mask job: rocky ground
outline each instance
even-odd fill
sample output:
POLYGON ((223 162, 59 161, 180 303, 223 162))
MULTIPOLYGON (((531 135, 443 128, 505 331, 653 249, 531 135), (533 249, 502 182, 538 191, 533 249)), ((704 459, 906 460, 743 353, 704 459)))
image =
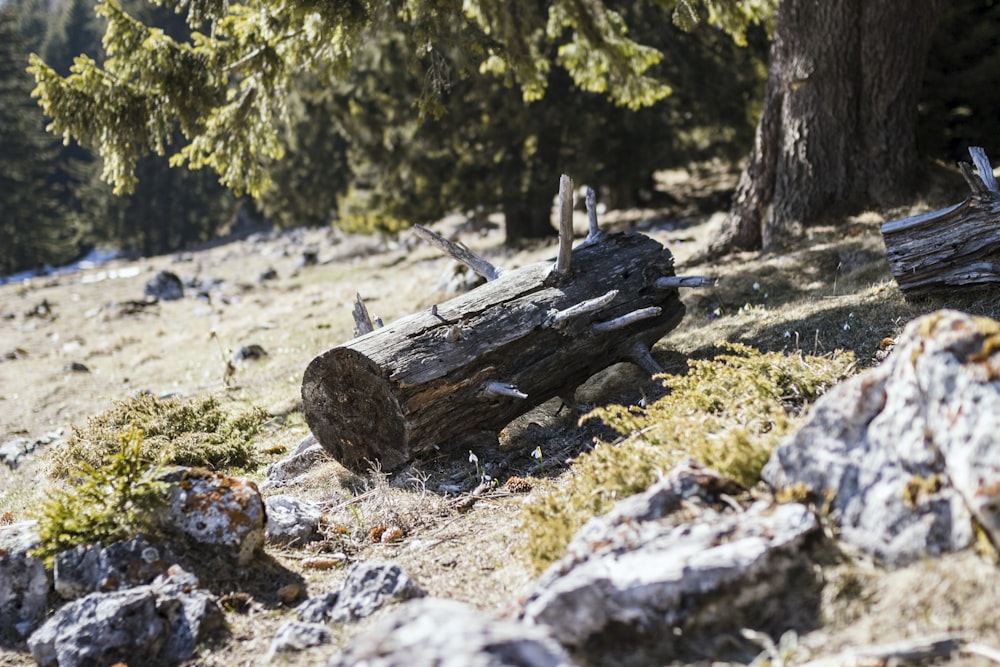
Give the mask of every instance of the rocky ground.
MULTIPOLYGON (((352 338, 351 307, 359 293, 372 313, 387 322, 444 300, 455 284, 453 263, 406 232, 396 239, 346 236, 331 230, 294 230, 252 236, 189 252, 134 261, 117 260, 71 274, 0 286, 0 447, 0 513, 5 524, 29 518, 51 483, 44 475, 50 454, 77 425, 139 391, 188 397, 213 394, 232 407, 262 406, 270 415, 257 445, 266 464, 284 460, 307 435, 299 393, 303 370, 314 356, 352 338), (143 287, 164 269, 177 274, 185 285, 182 299, 152 303, 143 287), (255 346, 266 354, 238 354, 255 346)), ((557 484, 573 475, 573 459, 605 434, 552 401, 512 425, 501 437, 502 448, 479 457, 428 461, 395 476, 355 474, 324 458, 292 482, 267 487, 265 465, 250 475, 268 495, 285 494, 321 507, 323 539, 304 546, 267 546, 263 563, 201 582, 218 599, 247 601, 222 606, 228 631, 201 649, 190 665, 262 665, 275 636, 299 602, 341 590, 351 564, 388 559, 398 564, 428 595, 466 603, 491 614, 520 609, 538 575, 528 566, 518 517, 534 492, 497 488, 468 503, 481 464, 501 480, 515 475, 557 484), (371 539, 378 527, 399 528, 398 538, 371 539), (303 587, 291 597, 285 587, 294 581, 303 587)), ((866 213, 834 229, 818 228, 781 256, 737 255, 709 265, 689 263, 713 232, 711 216, 665 209, 603 215, 603 226, 642 231, 666 245, 678 258, 679 274, 712 275, 715 286, 684 292, 689 313, 681 327, 660 342, 653 354, 671 372, 684 372, 688 359, 710 357, 718 340, 740 342, 766 350, 823 354, 839 348, 854 351, 861 367, 870 366, 883 338, 897 336, 912 318, 947 305, 996 317, 999 309, 990 293, 906 304, 890 277, 877 227, 885 220, 906 215, 914 209, 866 213)), ((966 551, 937 558, 920 559, 891 570, 864 556, 833 557, 808 605, 783 612, 804 616, 797 635, 734 637, 749 660, 759 653, 774 662, 800 662, 887 640, 966 634, 984 646, 1000 644, 1000 582, 992 556, 966 551)), ((583 387, 576 400, 590 405, 639 401, 660 386, 629 365, 615 365, 583 387)), ((512 268, 553 256, 554 245, 507 251, 500 229, 464 230, 456 217, 434 226, 443 234, 454 235, 501 266, 512 268)), ((320 665, 385 614, 358 623, 329 625, 328 644, 266 658, 275 664, 320 665)), ((24 643, 0 647, 0 665, 33 664, 24 643)), ((950 658, 965 664, 985 664, 991 658, 957 652, 950 658)))

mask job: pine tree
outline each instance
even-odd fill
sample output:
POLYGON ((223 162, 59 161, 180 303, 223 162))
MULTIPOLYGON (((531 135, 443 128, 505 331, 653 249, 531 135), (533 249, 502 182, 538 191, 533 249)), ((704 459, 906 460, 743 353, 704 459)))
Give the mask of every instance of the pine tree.
POLYGON ((44 263, 57 263, 71 258, 76 252, 75 233, 65 225, 63 211, 49 184, 53 174, 53 163, 57 151, 56 142, 43 131, 44 118, 31 98, 32 82, 26 71, 27 55, 24 42, 18 30, 18 19, 14 6, 1 6, 0 11, 0 246, 4 251, 0 256, 0 274, 41 267, 44 263))
MULTIPOLYGON (((639 109, 667 96, 671 89, 648 72, 663 56, 656 49, 632 39, 621 11, 603 0, 551 0, 544 5, 523 0, 414 0, 403 3, 327 2, 296 0, 281 3, 259 0, 236 4, 207 0, 177 0, 193 29, 190 40, 179 39, 131 17, 117 0, 101 0, 97 11, 109 21, 104 41, 107 58, 101 67, 93 59, 78 57, 69 77, 63 77, 37 57, 31 62, 43 108, 53 119, 54 131, 96 147, 103 158, 103 174, 119 193, 135 188, 135 168, 143 151, 170 155, 171 163, 214 169, 227 186, 259 197, 268 187, 268 166, 284 154, 283 134, 291 121, 287 101, 298 77, 308 72, 327 82, 345 75, 355 53, 374 36, 386 14, 401 17, 419 50, 414 58, 454 46, 467 55, 469 75, 488 73, 520 88, 510 93, 529 103, 543 97, 552 69, 563 69, 579 89, 607 96, 616 103, 639 109), (178 128, 184 140, 172 144, 178 128)), ((664 0, 661 4, 682 25, 694 22, 696 7, 704 7, 710 19, 739 37, 751 21, 767 15, 775 0, 664 0)), ((525 177, 501 175, 505 200, 513 205, 525 177)), ((531 146, 522 146, 522 155, 509 153, 509 162, 499 166, 507 175, 518 171, 531 146)))

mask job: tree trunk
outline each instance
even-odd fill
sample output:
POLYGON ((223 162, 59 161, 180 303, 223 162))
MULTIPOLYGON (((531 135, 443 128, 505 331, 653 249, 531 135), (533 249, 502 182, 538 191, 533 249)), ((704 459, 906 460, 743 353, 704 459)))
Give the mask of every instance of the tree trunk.
POLYGON ((550 261, 499 274, 485 261, 475 269, 493 280, 471 292, 358 337, 315 358, 306 369, 302 385, 303 411, 312 433, 331 455, 350 469, 362 470, 378 460, 385 470, 393 470, 422 455, 460 447, 466 436, 500 429, 535 406, 557 396, 571 397, 577 386, 602 369, 622 360, 632 360, 652 373, 660 370, 648 349, 679 323, 686 309, 678 296, 678 287, 705 284, 703 279, 673 277, 673 256, 656 241, 638 234, 603 235, 597 232, 571 254, 568 269, 556 271, 550 261))
POLYGON ((726 227, 708 251, 713 256, 736 250, 758 249, 775 250, 807 225, 868 206, 892 205, 912 194, 918 164, 915 132, 918 100, 926 56, 941 0, 782 0, 777 13, 764 104, 749 165, 741 178, 726 227))

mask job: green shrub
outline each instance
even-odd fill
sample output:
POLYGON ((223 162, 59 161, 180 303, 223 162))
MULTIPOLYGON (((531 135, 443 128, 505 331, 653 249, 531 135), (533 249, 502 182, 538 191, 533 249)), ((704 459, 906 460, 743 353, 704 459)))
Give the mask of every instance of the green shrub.
POLYGON ((681 459, 689 456, 748 487, 756 484, 774 446, 791 428, 810 402, 853 371, 854 354, 840 351, 825 357, 763 353, 743 345, 725 344, 726 352, 709 361, 692 361, 688 375, 663 377, 669 393, 645 408, 616 405, 599 408, 584 416, 581 421, 598 419, 627 438, 619 444, 598 443, 594 449, 578 457, 568 478, 541 489, 537 499, 525 507, 523 518, 528 560, 539 571, 560 557, 572 536, 588 519, 606 512, 617 500, 645 490, 681 459))
POLYGON ((232 414, 222 408, 215 397, 159 399, 149 394, 141 394, 133 398, 115 402, 111 409, 88 420, 84 427, 74 426, 73 433, 64 446, 54 452, 50 473, 58 477, 65 477, 82 466, 99 467, 118 451, 120 434, 134 428, 142 431, 142 455, 150 460, 164 456, 167 462, 181 465, 225 469, 249 470, 259 464, 259 457, 252 441, 269 415, 263 409, 255 407, 237 414, 232 414))
POLYGON ((43 559, 51 569, 56 554, 80 545, 95 543, 107 544, 129 538, 139 532, 154 533, 153 517, 166 503, 166 483, 155 480, 163 461, 144 455, 142 431, 131 429, 119 438, 117 451, 107 457, 106 462, 96 467, 82 462, 70 476, 68 486, 54 491, 38 511, 40 542, 33 555, 43 559))

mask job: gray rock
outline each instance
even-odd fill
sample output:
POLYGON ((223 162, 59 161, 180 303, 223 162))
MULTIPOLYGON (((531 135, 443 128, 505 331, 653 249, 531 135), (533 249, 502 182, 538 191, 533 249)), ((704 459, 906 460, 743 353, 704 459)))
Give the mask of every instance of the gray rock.
POLYGON ((290 496, 282 495, 276 495, 267 498, 265 502, 266 512, 268 517, 265 536, 267 541, 271 543, 285 545, 301 545, 320 537, 318 529, 322 514, 320 508, 314 504, 298 501, 290 496))
POLYGON ((265 489, 280 486, 306 472, 319 462, 330 457, 323 448, 311 434, 303 440, 291 455, 268 466, 266 470, 266 482, 262 485, 265 489))
POLYGON ((266 516, 263 501, 255 484, 250 481, 199 468, 173 467, 161 474, 159 479, 170 484, 168 492, 168 505, 160 522, 160 528, 172 534, 185 539, 241 566, 247 565, 264 544, 266 516))
POLYGON ((167 638, 167 622, 156 614, 156 596, 146 587, 108 593, 95 593, 65 605, 28 639, 28 645, 33 658, 43 667, 54 665, 65 667, 133 662, 137 664, 159 664, 160 655, 167 638))
POLYGON ((157 613, 168 622, 168 635, 163 653, 165 661, 169 664, 175 664, 183 661, 194 655, 197 644, 225 625, 224 616, 216 604, 212 595, 206 591, 198 589, 198 580, 194 575, 174 565, 165 575, 156 578, 150 586, 157 598, 157 613))
POLYGON ((322 623, 328 621, 336 604, 339 595, 338 591, 321 596, 312 598, 300 604, 295 610, 300 620, 309 623, 322 623))
POLYGON ((39 542, 37 521, 25 521, 0 527, 0 640, 27 636, 44 619, 51 583, 45 571, 42 561, 28 554, 39 542))
POLYGON ((355 637, 342 653, 331 660, 326 667, 353 667, 359 665, 370 667, 570 667, 574 664, 564 649, 541 628, 527 626, 512 620, 495 618, 463 603, 447 600, 430 598, 403 603, 384 618, 355 637))
POLYGON ((14 469, 22 459, 34 450, 35 444, 31 439, 22 437, 8 441, 0 445, 0 461, 14 469))
POLYGON ((297 621, 287 621, 280 627, 271 643, 268 654, 272 657, 279 652, 301 651, 307 648, 330 643, 333 638, 333 634, 326 626, 316 623, 305 623, 297 621))
POLYGON ((23 459, 39 448, 53 443, 63 439, 63 432, 61 429, 46 434, 38 439, 18 438, 0 444, 0 461, 12 468, 16 468, 23 459))
POLYGON ((55 560, 54 575, 54 584, 56 592, 65 599, 74 599, 93 592, 107 592, 151 583, 158 576, 164 574, 177 559, 169 551, 165 545, 149 543, 142 535, 132 539, 103 547, 98 544, 80 546, 58 554, 55 560))
POLYGON ((682 629, 685 637, 709 634, 719 628, 772 627, 786 621, 779 608, 800 574, 812 572, 802 546, 819 528, 813 513, 799 503, 773 507, 762 501, 741 512, 715 510, 713 499, 733 484, 704 467, 684 463, 647 491, 620 503, 610 514, 592 519, 572 540, 563 559, 553 565, 532 585, 521 612, 527 622, 547 626, 564 646, 598 646, 619 640, 656 643, 659 659, 673 659, 674 629, 682 629))
POLYGON ((250 344, 242 346, 232 354, 231 360, 236 363, 252 360, 259 360, 269 355, 260 344, 250 344))
POLYGON ((954 311, 940 311, 911 322, 897 340, 894 352, 880 365, 832 389, 816 403, 802 427, 779 445, 765 469, 763 478, 774 487, 809 491, 822 501, 828 501, 833 519, 839 523, 842 540, 893 565, 969 546, 973 539, 973 516, 995 542, 1000 536, 1000 383, 995 381, 1000 375, 1000 324, 954 311))
POLYGON ((169 271, 164 270, 159 272, 156 276, 145 285, 144 293, 149 296, 155 297, 160 300, 166 301, 183 299, 184 293, 184 287, 182 282, 177 275, 169 271))
POLYGON ((197 579, 177 567, 171 569, 169 576, 157 578, 152 584, 108 593, 93 593, 63 606, 29 638, 28 645, 33 658, 42 666, 73 667, 121 662, 130 664, 159 665, 176 664, 192 657, 196 644, 222 625, 222 615, 208 593, 197 589, 197 579))
POLYGON ((424 596, 424 591, 395 563, 365 561, 357 563, 350 569, 334 606, 330 613, 330 620, 334 622, 352 622, 369 616, 388 604, 424 596))

